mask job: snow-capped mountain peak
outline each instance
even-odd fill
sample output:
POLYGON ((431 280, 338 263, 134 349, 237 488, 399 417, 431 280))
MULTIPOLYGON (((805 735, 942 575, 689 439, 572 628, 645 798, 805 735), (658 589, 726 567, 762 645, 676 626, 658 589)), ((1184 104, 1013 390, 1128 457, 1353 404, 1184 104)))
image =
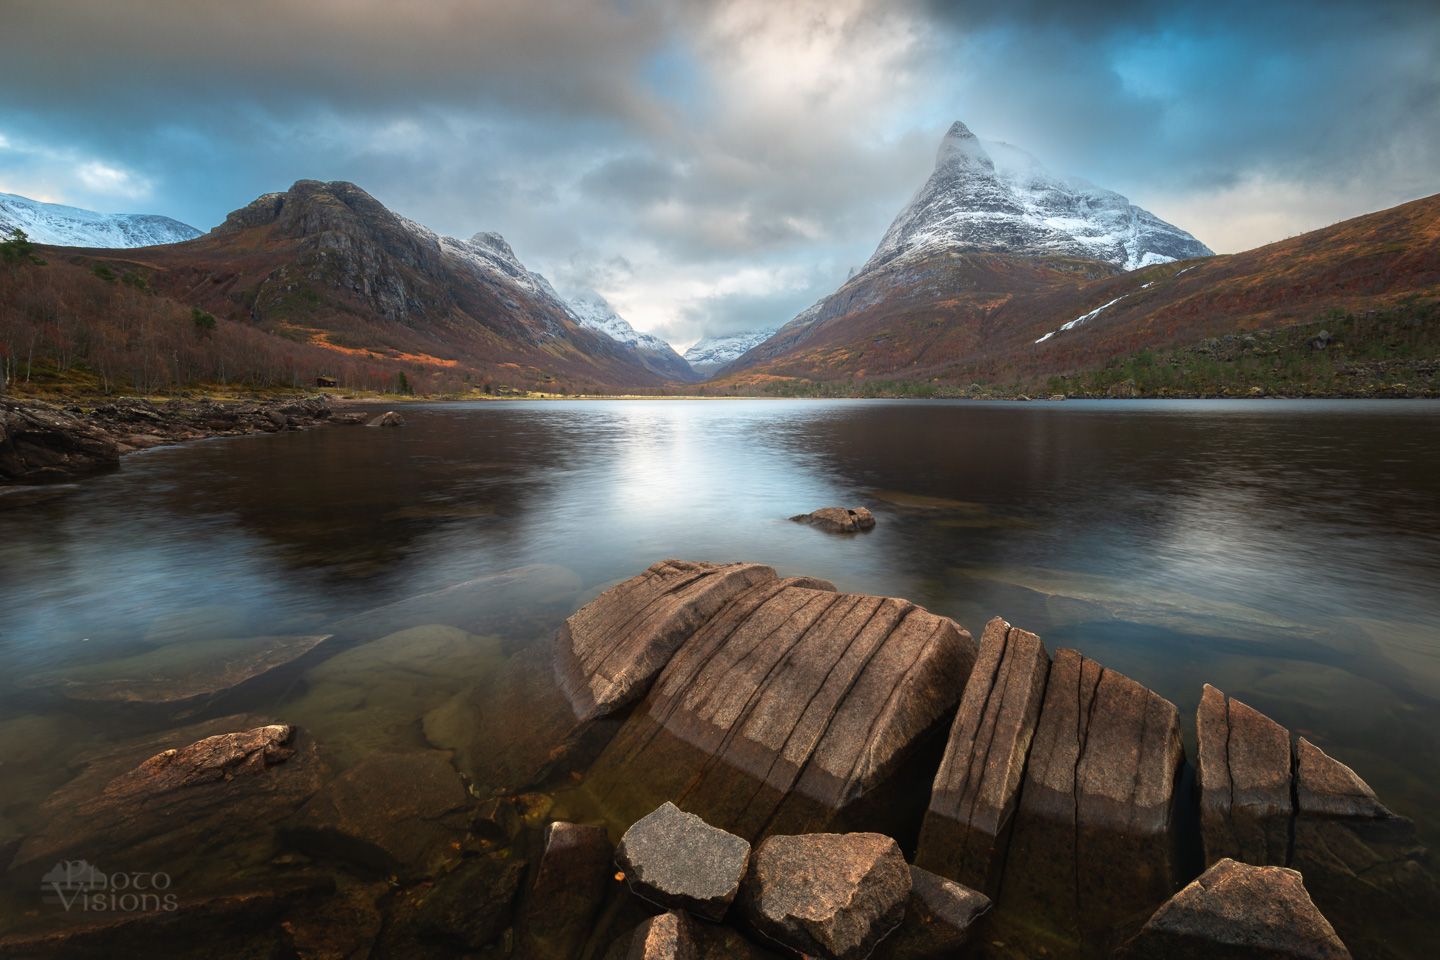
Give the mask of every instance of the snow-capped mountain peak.
POLYGON ((988 171, 993 170, 993 162, 978 139, 963 122, 957 121, 950 127, 937 150, 936 167, 961 168, 973 167, 988 171))
POLYGON ((776 331, 772 328, 703 338, 685 351, 684 358, 697 373, 708 374, 733 361, 754 347, 769 339, 776 331))
POLYGON ((964 124, 956 121, 941 141, 932 175, 894 221, 862 272, 900 259, 952 250, 1012 253, 1027 256, 1060 255, 1093 258, 1131 269, 1179 259, 1212 255, 1212 251, 1187 232, 1130 203, 1126 197, 1079 179, 1052 174, 1035 157, 1012 145, 979 140, 964 124))
POLYGON ((168 217, 148 214, 104 214, 80 208, 43 202, 12 194, 0 193, 0 234, 7 235, 15 228, 23 230, 32 242, 51 245, 99 248, 128 248, 181 242, 202 235, 200 230, 168 217))
POLYGON ((672 349, 667 342, 650 334, 636 331, 629 322, 619 315, 603 296, 592 290, 587 290, 569 299, 568 304, 571 313, 580 324, 602 333, 619 342, 646 349, 667 351, 672 349))

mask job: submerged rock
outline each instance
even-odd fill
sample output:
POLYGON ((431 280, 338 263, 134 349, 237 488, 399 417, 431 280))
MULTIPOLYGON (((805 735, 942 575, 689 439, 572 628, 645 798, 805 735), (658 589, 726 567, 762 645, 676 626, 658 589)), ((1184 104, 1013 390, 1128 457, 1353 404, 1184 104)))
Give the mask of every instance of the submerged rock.
POLYGON ((1291 796, 1291 750, 1288 730, 1256 711, 1206 683, 1197 715, 1198 767, 1202 837, 1206 865, 1227 857, 1254 864, 1285 864, 1289 856, 1289 835, 1293 812, 1291 796))
POLYGON ((382 955, 428 957, 444 951, 477 951, 497 941, 513 923, 515 903, 528 865, 524 858, 492 855, 462 861, 452 870, 436 878, 432 888, 413 888, 400 894, 391 910, 391 921, 385 935, 382 955))
POLYGON ((233 715, 125 743, 81 759, 81 773, 41 804, 43 830, 26 838, 15 855, 11 869, 42 870, 60 859, 82 857, 95 862, 123 862, 132 870, 163 869, 178 877, 191 867, 204 872, 207 852, 224 850, 227 862, 234 864, 267 858, 275 822, 301 805, 319 786, 320 770, 314 744, 291 727, 251 716, 233 715))
POLYGON ((296 945, 287 928, 287 921, 310 914, 335 888, 332 879, 318 876, 293 876, 271 881, 259 887, 235 888, 200 895, 176 895, 173 909, 123 910, 82 910, 79 906, 60 923, 51 915, 42 929, 25 929, 0 936, 0 957, 30 960, 111 960, 118 957, 163 957, 175 960, 213 960, 216 956, 262 958, 296 955, 296 945))
POLYGON ((974 936, 979 920, 990 910, 991 900, 984 894, 918 867, 911 866, 911 894, 903 924, 883 947, 885 960, 949 960, 960 955, 974 936))
POLYGON ((394 411, 388 411, 370 420, 366 425, 370 427, 399 427, 404 426, 406 421, 401 415, 394 411))
POLYGON ((330 638, 330 634, 190 641, 172 644, 131 657, 104 662, 76 671, 54 685, 55 692, 72 701, 131 704, 172 708, 194 708, 223 694, 236 692, 281 669, 296 664, 330 638))
POLYGON ((1309 898, 1301 873, 1281 867, 1247 865, 1225 857, 1162 905, 1119 954, 1126 960, 1346 960, 1351 956, 1334 929, 1309 898))
POLYGON ((594 929, 611 881, 612 848, 603 826, 554 821, 545 829, 543 853, 525 911, 526 953, 531 957, 564 959, 576 956, 594 929))
POLYGON ((771 835, 756 850, 745 882, 744 901, 746 916, 755 929, 784 946, 804 954, 835 960, 860 960, 901 923, 911 891, 911 871, 894 840, 878 833, 771 835))
POLYGON ((873 528, 876 523, 874 515, 865 507, 850 508, 828 507, 805 514, 797 515, 790 518, 794 522, 804 523, 827 532, 838 533, 851 533, 867 531, 873 528))
POLYGON ((459 859, 458 848, 467 831, 471 799, 445 752, 422 750, 409 753, 375 754, 359 762, 325 785, 284 827, 289 842, 317 856, 334 856, 379 873, 415 877, 432 876, 448 861, 459 859))
POLYGON ((977 889, 993 893, 998 887, 1028 754, 1040 713, 1050 662, 1041 639, 996 617, 987 625, 933 785, 916 856, 917 864, 977 889))
POLYGON ((802 581, 764 581, 735 596, 684 643, 656 678, 650 691, 591 769, 587 788, 620 817, 639 817, 667 798, 715 825, 753 841, 766 833, 832 829, 864 809, 881 821, 919 815, 908 807, 925 795, 900 782, 898 774, 923 739, 948 721, 975 657, 973 640, 953 622, 900 599, 837 593, 802 581))
POLYGON ((668 801, 627 829, 616 851, 616 861, 625 874, 632 891, 662 906, 679 907, 711 921, 720 921, 734 899, 749 862, 750 843, 704 822, 701 818, 684 812, 668 801))
POLYGON ((1006 918, 1043 940, 1031 947, 1103 956, 1137 928, 1178 887, 1178 834, 1173 812, 1176 780, 1184 759, 1177 708, 1170 702, 1132 680, 1071 650, 1059 650, 1053 661, 1026 771, 1006 866, 1000 908, 1006 918))

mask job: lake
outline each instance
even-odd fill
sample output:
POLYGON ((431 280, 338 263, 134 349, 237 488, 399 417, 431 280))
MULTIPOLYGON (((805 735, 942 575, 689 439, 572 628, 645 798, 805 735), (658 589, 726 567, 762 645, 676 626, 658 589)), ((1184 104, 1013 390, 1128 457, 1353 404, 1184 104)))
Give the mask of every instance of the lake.
MULTIPOLYGON (((544 564, 546 585, 497 602, 490 654, 466 669, 488 669, 549 636, 566 614, 607 585, 664 558, 765 561, 783 574, 825 577, 845 590, 901 596, 956 619, 976 636, 993 615, 1040 634, 1050 648, 1073 647, 1159 691, 1179 705, 1193 752, 1193 715, 1205 681, 1258 708, 1358 770, 1393 809, 1416 818, 1431 848, 1439 844, 1440 743, 1440 404, 1420 401, 1008 402, 672 400, 407 404, 402 430, 349 427, 203 442, 128 456, 119 471, 67 485, 0 496, 0 840, 44 820, 37 803, 68 778, 75 756, 153 725, 152 719, 92 710, 53 695, 56 685, 108 678, 141 656, 182 657, 185 650, 243 650, 248 637, 321 633, 334 620, 496 571, 544 564), (824 505, 869 505, 879 520, 872 533, 838 538, 785 519, 824 505)), ((368 751, 424 743, 415 719, 455 694, 456 670, 444 641, 431 638, 400 658, 322 662, 257 706, 312 729, 341 766, 368 751)))

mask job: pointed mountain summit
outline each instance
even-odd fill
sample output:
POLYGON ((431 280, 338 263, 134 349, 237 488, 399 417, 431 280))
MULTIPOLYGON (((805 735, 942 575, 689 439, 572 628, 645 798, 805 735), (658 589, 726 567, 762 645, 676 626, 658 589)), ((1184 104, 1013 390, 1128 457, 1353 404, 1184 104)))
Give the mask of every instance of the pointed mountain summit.
POLYGON ((944 251, 1005 253, 1026 256, 1074 256, 1099 260, 1127 269, 1213 254, 1210 249, 1183 230, 1130 203, 1124 196, 1077 179, 1051 174, 1036 158, 1008 144, 982 142, 962 122, 955 122, 941 141, 932 175, 892 223, 862 273, 895 261, 944 251))

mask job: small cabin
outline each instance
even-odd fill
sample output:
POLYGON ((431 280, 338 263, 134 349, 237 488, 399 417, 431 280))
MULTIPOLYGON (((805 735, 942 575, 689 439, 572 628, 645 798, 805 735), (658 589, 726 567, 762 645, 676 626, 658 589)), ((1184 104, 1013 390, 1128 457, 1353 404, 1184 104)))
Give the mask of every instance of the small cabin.
POLYGON ((330 376, 317 376, 314 384, 318 387, 338 387, 338 381, 336 377, 330 376))

